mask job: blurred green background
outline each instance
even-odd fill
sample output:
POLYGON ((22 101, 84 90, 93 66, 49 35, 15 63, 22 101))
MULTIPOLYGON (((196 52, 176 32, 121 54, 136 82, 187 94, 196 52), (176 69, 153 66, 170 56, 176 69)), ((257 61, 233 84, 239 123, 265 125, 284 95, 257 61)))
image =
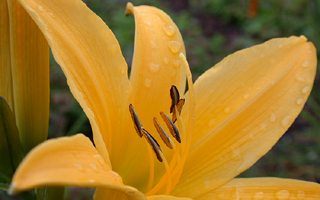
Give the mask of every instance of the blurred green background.
MULTIPOLYGON (((320 0, 281 0, 257 1, 257 6, 250 9, 254 1, 246 0, 162 0, 132 0, 133 5, 139 5, 143 4, 155 6, 163 10, 170 15, 181 31, 185 44, 189 63, 192 70, 194 79, 228 55, 238 50, 258 44, 275 37, 287 37, 293 35, 299 36, 304 35, 320 49, 320 0)), ((317 77, 312 93, 302 113, 288 131, 270 151, 252 167, 239 176, 246 177, 260 177, 269 176, 289 178, 320 182, 320 90, 319 76, 317 77)), ((90 125, 80 106, 74 99, 70 92, 63 74, 58 65, 51 58, 51 108, 49 138, 70 135, 81 132, 92 138, 90 125)), ((121 0, 85 0, 88 6, 103 19, 114 33, 119 41, 129 67, 132 59, 134 35, 134 23, 133 16, 126 17, 124 14, 127 1, 121 0)), ((65 199, 92 199, 93 189, 86 189, 68 188, 65 199)))

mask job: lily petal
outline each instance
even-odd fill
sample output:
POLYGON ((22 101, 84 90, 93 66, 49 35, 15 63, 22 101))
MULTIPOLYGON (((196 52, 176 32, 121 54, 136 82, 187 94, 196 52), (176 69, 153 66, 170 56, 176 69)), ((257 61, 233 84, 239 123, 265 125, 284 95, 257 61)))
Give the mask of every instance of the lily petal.
MULTIPOLYGON (((156 140, 160 141, 161 139, 152 123, 153 117, 161 118, 160 111, 169 113, 171 104, 170 91, 171 86, 175 85, 182 94, 185 89, 186 78, 185 71, 179 56, 180 52, 185 52, 183 41, 180 32, 174 23, 168 15, 162 11, 156 8, 148 6, 139 6, 135 7, 128 2, 126 14, 134 14, 136 26, 135 37, 135 46, 130 79, 132 86, 132 104, 139 117, 144 128, 149 131, 156 140)), ((134 185, 143 191, 147 184, 142 180, 147 180, 149 176, 149 163, 154 162, 156 174, 155 175, 155 182, 163 175, 164 169, 163 164, 157 161, 156 159, 149 161, 148 151, 149 145, 145 145, 145 141, 138 137, 134 130, 132 121, 130 119, 126 133, 126 138, 119 134, 119 139, 112 143, 114 149, 125 148, 125 151, 116 153, 112 150, 111 158, 113 167, 123 178, 125 182, 130 185, 134 185)), ((165 155, 172 153, 169 148, 162 148, 165 155)), ((129 103, 125 113, 129 116, 129 103)), ((164 122, 160 121, 161 125, 165 126, 164 122)), ((128 125, 124 123, 122 126, 128 125)))
POLYGON ((301 111, 311 91, 316 71, 316 51, 312 43, 308 42, 305 36, 280 39, 274 39, 260 45, 240 51, 228 57, 206 72, 194 84, 196 100, 196 118, 192 144, 181 179, 173 194, 180 196, 196 197, 222 185, 251 166, 271 148, 285 132, 301 111))
MULTIPOLYGON (((169 92, 172 85, 175 85, 183 93, 185 89, 186 78, 185 71, 179 58, 181 52, 185 54, 184 44, 179 30, 170 17, 161 10, 154 7, 146 6, 138 6, 134 7, 131 3, 127 3, 127 14, 134 14, 136 27, 135 32, 134 56, 133 59, 130 80, 132 84, 134 101, 133 104, 142 122, 152 120, 155 116, 160 117, 159 113, 161 111, 169 113, 171 101, 169 92)), ((154 128, 152 123, 147 123, 145 128, 148 130, 154 128)))
POLYGON ((320 185, 316 183, 304 181, 295 180, 291 179, 271 178, 236 178, 216 190, 214 190, 196 199, 202 200, 211 199, 229 200, 246 199, 320 199, 320 185))
POLYGON ((146 197, 140 192, 136 189, 132 187, 128 186, 124 186, 120 188, 122 189, 116 190, 115 190, 111 188, 97 188, 93 199, 96 200, 120 200, 118 199, 125 200, 146 200, 146 197))
POLYGON ((0 36, 1 34, 0 41, 0 95, 4 97, 8 103, 13 112, 14 112, 13 93, 12 85, 11 64, 10 43, 10 33, 9 12, 7 2, 6 0, 2 0, 0 3, 0 36))
POLYGON ((171 196, 160 195, 156 195, 154 196, 150 196, 146 198, 149 200, 191 200, 190 198, 186 198, 180 197, 182 198, 171 196))
POLYGON ((47 139, 48 126, 49 120, 49 47, 43 35, 35 23, 21 5, 16 1, 7 1, 8 5, 10 30, 10 53, 7 52, 11 59, 11 73, 5 74, 7 76, 12 75, 12 86, 14 103, 13 107, 22 145, 25 151, 29 151, 33 147, 47 139))
POLYGON ((18 168, 13 178, 10 188, 10 193, 15 193, 37 187, 46 186, 67 186, 90 187, 104 187, 119 191, 137 191, 134 189, 129 190, 126 186, 123 185, 121 177, 116 173, 115 173, 98 153, 90 140, 82 134, 77 134, 75 136, 49 140, 35 147, 26 157, 18 168))
POLYGON ((121 53, 120 47, 114 35, 104 22, 85 5, 82 1, 76 0, 57 0, 53 1, 41 0, 21 0, 19 1, 39 26, 49 43, 56 61, 58 62, 67 78, 69 86, 73 94, 84 110, 90 121, 93 129, 95 144, 100 154, 106 159, 108 158, 108 153, 105 146, 111 146, 111 138, 113 133, 122 133, 121 129, 122 127, 121 122, 125 121, 123 113, 127 112, 128 98, 131 89, 127 74, 127 65, 121 53))

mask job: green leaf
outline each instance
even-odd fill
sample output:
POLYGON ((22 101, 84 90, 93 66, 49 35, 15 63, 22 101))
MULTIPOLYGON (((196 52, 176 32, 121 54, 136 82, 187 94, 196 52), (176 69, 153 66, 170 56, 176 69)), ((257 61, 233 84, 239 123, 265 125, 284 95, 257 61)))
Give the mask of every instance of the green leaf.
POLYGON ((46 187, 42 188, 36 188, 37 200, 63 200, 64 198, 64 187, 46 187))
POLYGON ((20 163, 24 156, 23 150, 20 141, 18 130, 16 125, 14 116, 10 108, 5 99, 1 96, 0 97, 0 147, 1 145, 0 155, 1 159, 0 172, 5 172, 5 171, 9 172, 9 167, 10 165, 11 171, 7 174, 12 176, 13 173, 20 163), (8 168, 8 169, 2 169, 4 168, 8 168))

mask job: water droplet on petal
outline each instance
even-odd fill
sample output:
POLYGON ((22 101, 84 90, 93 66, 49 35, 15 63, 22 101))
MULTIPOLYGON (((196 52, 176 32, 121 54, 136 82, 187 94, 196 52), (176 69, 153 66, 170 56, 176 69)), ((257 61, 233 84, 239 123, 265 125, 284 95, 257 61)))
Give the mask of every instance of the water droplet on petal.
POLYGON ((90 166, 95 172, 99 172, 98 168, 97 168, 96 164, 90 164, 90 166))
POLYGON ((76 164, 75 165, 75 166, 79 171, 84 172, 85 171, 82 165, 78 163, 76 164))
POLYGON ((262 131, 266 131, 267 129, 266 124, 262 123, 261 125, 260 123, 260 130, 262 131))
POLYGON ((275 122, 277 118, 275 113, 272 113, 270 117, 270 121, 273 122, 275 122))
POLYGON ((170 41, 169 43, 168 41, 168 45, 169 49, 173 52, 171 53, 178 53, 180 50, 182 46, 183 45, 179 42, 175 41, 170 41))
POLYGON ((283 45, 283 43, 280 43, 278 46, 280 49, 283 45))
POLYGON ((216 123, 216 119, 211 119, 209 122, 209 126, 212 126, 216 123))
POLYGON ((275 194, 275 195, 278 200, 285 200, 290 198, 290 194, 288 190, 282 190, 278 192, 275 194))
POLYGON ((309 61, 305 61, 302 65, 304 68, 305 66, 305 68, 310 66, 310 62, 309 61))
POLYGON ((298 80, 300 82, 304 82, 305 81, 305 77, 302 75, 298 73, 295 75, 296 80, 298 80))
POLYGON ((310 86, 306 86, 302 88, 301 93, 304 94, 308 93, 311 89, 311 87, 310 86))
POLYGON ((149 79, 145 79, 145 83, 144 83, 147 88, 150 88, 151 86, 151 80, 149 79))
POLYGON ((127 68, 126 67, 122 67, 121 69, 121 73, 124 74, 128 73, 127 72, 127 68))
POLYGON ((298 105, 301 105, 304 101, 304 99, 302 98, 298 98, 296 101, 297 106, 298 105))
POLYGON ((303 191, 298 191, 297 198, 299 200, 306 198, 305 197, 305 192, 303 191))
POLYGON ((225 113, 229 113, 231 109, 229 108, 231 107, 226 107, 224 110, 225 113))
POLYGON ((177 72, 177 70, 173 69, 172 72, 171 76, 173 77, 176 76, 177 72))
POLYGON ((152 49, 153 48, 158 48, 158 47, 154 41, 150 41, 152 49))
POLYGON ((248 94, 244 94, 243 98, 246 99, 248 99, 250 96, 250 94, 246 93, 248 94))
POLYGON ((175 68, 179 68, 181 65, 181 61, 179 60, 173 60, 173 65, 175 68))
POLYGON ((43 7, 41 5, 37 5, 40 11, 43 11, 43 7))
POLYGON ((264 197, 264 193, 263 192, 260 192, 256 193, 253 197, 254 200, 262 200, 264 197))
POLYGON ((168 64, 169 63, 169 59, 166 57, 164 57, 163 60, 165 64, 168 64))
POLYGON ((288 128, 288 127, 290 124, 292 117, 293 116, 288 115, 286 116, 282 119, 281 124, 284 128, 288 128))
POLYGON ((90 184, 91 183, 94 183, 96 181, 93 179, 89 179, 90 184))
POLYGON ((174 26, 164 26, 163 29, 165 33, 169 36, 170 36, 174 35, 176 30, 174 26))
POLYGON ((159 64, 149 63, 149 67, 152 72, 157 73, 159 71, 160 67, 160 65, 159 64))

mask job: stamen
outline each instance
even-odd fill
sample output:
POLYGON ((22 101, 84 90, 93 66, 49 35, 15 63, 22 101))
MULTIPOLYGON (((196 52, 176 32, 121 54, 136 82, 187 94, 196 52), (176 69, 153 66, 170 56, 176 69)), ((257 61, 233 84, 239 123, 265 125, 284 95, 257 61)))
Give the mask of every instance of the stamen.
POLYGON ((161 148, 160 150, 160 146, 154 138, 143 128, 142 127, 142 132, 144 137, 145 137, 149 144, 151 146, 154 151, 156 155, 158 160, 161 162, 163 161, 162 157, 161 157, 160 153, 162 153, 161 148))
POLYGON ((167 185, 164 195, 169 195, 171 191, 172 180, 171 179, 171 172, 167 161, 163 153, 161 152, 160 151, 160 156, 162 157, 164 165, 165 165, 167 176, 167 185))
POLYGON ((172 113, 174 111, 174 107, 177 105, 180 98, 179 92, 177 88, 175 87, 177 86, 172 85, 170 89, 170 94, 172 102, 170 109, 170 113, 172 113))
POLYGON ((175 139, 180 143, 181 143, 181 138, 180 133, 178 129, 171 120, 165 113, 161 112, 160 113, 161 116, 165 122, 167 126, 170 131, 170 132, 175 139))
POLYGON ((129 105, 129 110, 131 114, 132 120, 133 120, 135 129, 139 136, 140 137, 144 136, 142 134, 142 130, 143 128, 139 118, 137 114, 134 109, 132 104, 129 105))
POLYGON ((181 115, 182 108, 185 102, 185 99, 180 99, 176 106, 176 108, 177 109, 173 109, 173 113, 172 118, 173 123, 175 123, 177 119, 177 115, 176 112, 177 114, 176 110, 178 111, 179 115, 181 115))
POLYGON ((171 139, 166 133, 160 125, 156 118, 155 117, 153 118, 154 126, 155 126, 157 130, 160 135, 161 138, 166 145, 171 149, 173 148, 174 144, 171 139))

